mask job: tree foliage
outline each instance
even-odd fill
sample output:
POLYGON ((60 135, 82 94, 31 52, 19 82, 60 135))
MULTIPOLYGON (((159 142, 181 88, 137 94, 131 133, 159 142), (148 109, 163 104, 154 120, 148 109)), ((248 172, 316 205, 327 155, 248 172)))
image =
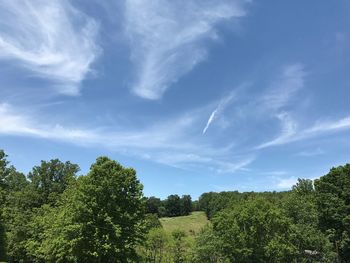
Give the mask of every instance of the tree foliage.
POLYGON ((333 243, 338 256, 339 260, 349 262, 350 260, 350 164, 346 164, 345 166, 340 166, 336 168, 332 168, 328 174, 315 181, 316 197, 317 208, 319 213, 319 226, 330 238, 333 243))
POLYGON ((331 169, 329 173, 317 180, 299 179, 291 191, 285 192, 240 193, 236 191, 215 193, 203 193, 198 200, 193 202, 190 195, 170 195, 164 201, 156 197, 144 198, 142 191, 143 187, 136 176, 136 171, 131 168, 126 168, 106 157, 99 157, 91 167, 87 175, 77 176, 79 169, 78 165, 56 159, 42 162, 33 168, 27 176, 17 171, 9 162, 5 153, 0 150, 0 261, 17 262, 185 262, 294 262, 302 263, 313 262, 350 262, 350 164, 331 169), (194 232, 185 233, 180 229, 168 234, 157 217, 166 216, 182 216, 190 214, 195 208, 205 212, 211 223, 198 234, 194 232))

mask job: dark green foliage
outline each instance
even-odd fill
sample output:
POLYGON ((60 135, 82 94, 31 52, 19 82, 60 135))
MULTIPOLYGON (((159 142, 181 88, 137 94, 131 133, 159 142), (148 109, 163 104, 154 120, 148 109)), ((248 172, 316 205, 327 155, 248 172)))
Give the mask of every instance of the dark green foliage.
POLYGON ((8 163, 6 159, 6 155, 5 155, 4 151, 0 150, 0 261, 5 261, 6 257, 6 251, 5 246, 6 248, 5 239, 5 228, 3 216, 3 212, 6 195, 5 191, 6 187, 5 180, 7 172, 7 167, 8 163))
POLYGON ((190 195, 183 195, 181 198, 177 195, 170 195, 167 199, 163 201, 160 199, 153 196, 146 198, 146 212, 156 214, 160 217, 166 217, 182 216, 189 215, 192 211, 192 200, 190 195))
POLYGON ((146 214, 145 217, 145 227, 146 231, 148 231, 153 228, 160 228, 162 227, 161 223, 158 218, 157 214, 146 214))
POLYGON ((317 208, 319 213, 319 226, 330 238, 333 243, 339 259, 341 261, 350 262, 350 164, 346 164, 345 166, 340 166, 336 168, 332 168, 328 174, 315 181, 316 197, 317 208))
POLYGON ((167 212, 167 216, 171 216, 169 217, 176 216, 180 216, 181 214, 181 204, 180 197, 177 195, 169 195, 165 202, 165 207, 167 212))
POLYGON ((199 209, 205 212, 208 218, 209 219, 210 219, 218 212, 224 209, 230 205, 232 203, 234 203, 241 199, 246 197, 248 195, 247 193, 241 194, 239 192, 235 191, 233 192, 222 192, 218 193, 212 192, 202 194, 199 199, 199 209))
POLYGON ((146 212, 152 214, 157 214, 159 217, 160 210, 159 212, 159 208, 162 206, 162 202, 160 198, 157 198, 153 196, 152 196, 146 199, 146 212))
POLYGON ((183 195, 180 200, 180 208, 181 206, 180 213, 182 215, 189 215, 192 211, 192 200, 190 195, 183 195))

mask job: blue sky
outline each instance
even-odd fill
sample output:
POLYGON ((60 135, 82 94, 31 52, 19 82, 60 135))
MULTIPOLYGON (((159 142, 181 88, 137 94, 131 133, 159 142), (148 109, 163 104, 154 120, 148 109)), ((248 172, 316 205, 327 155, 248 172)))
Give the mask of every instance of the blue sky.
POLYGON ((12 163, 21 171, 27 172, 42 160, 58 158, 78 163, 84 175, 97 156, 106 155, 128 166, 136 168, 146 195, 155 195, 163 198, 170 194, 190 194, 195 198, 205 191, 239 190, 243 191, 288 190, 298 177, 314 179, 324 174, 332 167, 349 162, 350 150, 350 15, 350 4, 348 0, 330 1, 179 0, 124 0, 120 1, 104 0, 85 1, 81 0, 13 0, 0 2, 0 147, 6 151, 12 163))

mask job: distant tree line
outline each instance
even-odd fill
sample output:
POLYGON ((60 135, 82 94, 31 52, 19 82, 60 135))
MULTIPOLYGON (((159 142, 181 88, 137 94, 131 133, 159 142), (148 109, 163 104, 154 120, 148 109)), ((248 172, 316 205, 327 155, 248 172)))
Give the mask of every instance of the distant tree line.
POLYGON ((185 216, 189 214, 197 208, 193 204, 192 199, 190 195, 182 195, 182 198, 176 194, 170 195, 164 200, 160 200, 162 199, 152 196, 146 199, 146 213, 156 214, 160 217, 166 217, 185 216))
POLYGON ((0 262, 155 262, 239 262, 293 262, 297 263, 320 262, 332 262, 343 263, 350 262, 350 164, 333 168, 325 175, 316 180, 299 179, 291 191, 282 192, 244 193, 235 192, 207 193, 202 194, 197 202, 192 202, 190 196, 170 195, 165 201, 155 197, 145 198, 142 191, 143 187, 137 178, 135 169, 123 167, 117 162, 106 157, 98 157, 86 175, 78 176, 79 167, 75 164, 58 160, 43 161, 26 175, 19 172, 8 162, 6 154, 0 150, 0 262), (186 233, 180 229, 168 233, 164 230, 158 217, 185 215, 197 209, 205 212, 211 222, 198 233, 186 233))
POLYGON ((336 262, 341 263, 350 262, 350 163, 346 165, 331 169, 329 173, 314 181, 306 179, 298 179, 297 184, 293 186, 292 190, 287 192, 267 192, 257 193, 253 192, 241 193, 237 192, 205 193, 199 197, 199 209, 205 212, 213 224, 198 237, 197 243, 200 253, 198 254, 203 262, 251 262, 336 262))

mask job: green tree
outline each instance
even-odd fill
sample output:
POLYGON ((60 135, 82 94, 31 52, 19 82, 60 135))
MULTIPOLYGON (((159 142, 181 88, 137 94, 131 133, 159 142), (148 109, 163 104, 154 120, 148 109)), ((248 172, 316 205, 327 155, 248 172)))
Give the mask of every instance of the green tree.
POLYGON ((190 214, 192 211, 192 200, 190 195, 183 195, 180 200, 181 208, 181 215, 185 216, 190 214))
POLYGON ((260 197, 255 199, 249 199, 219 213, 213 218, 213 227, 215 235, 221 239, 221 253, 231 262, 293 262, 298 252, 295 244, 296 235, 290 220, 284 215, 280 209, 260 197))
POLYGON ((43 254, 46 261, 57 262, 128 262, 136 259, 135 248, 143 236, 144 201, 142 194, 142 186, 137 179, 135 170, 123 167, 118 163, 106 157, 100 157, 91 167, 89 174, 78 179, 76 185, 72 185, 64 194, 60 204, 52 213, 47 214, 52 221, 44 227, 44 238, 40 245, 40 248, 35 250, 43 254))
POLYGON ((317 207, 319 214, 319 225, 322 230, 329 235, 330 239, 333 243, 338 256, 338 262, 350 262, 350 164, 347 164, 336 168, 332 168, 328 174, 315 181, 317 207))
POLYGON ((165 205, 167 216, 174 217, 172 216, 177 216, 181 215, 181 201, 179 196, 177 195, 169 195, 165 202, 165 205))
POLYGON ((37 236, 42 234, 37 226, 33 224, 33 220, 42 215, 41 207, 46 204, 51 206, 56 205, 61 195, 70 183, 74 181, 75 174, 78 170, 78 166, 68 162, 63 163, 56 159, 49 162, 42 161, 40 166, 35 166, 30 174, 30 181, 28 182, 23 174, 19 173, 11 166, 5 178, 7 190, 10 194, 7 195, 6 204, 3 210, 3 217, 5 222, 7 242, 7 253, 10 261, 31 261, 35 259, 36 254, 28 250, 37 236))
POLYGON ((146 239, 144 245, 145 250, 144 261, 150 263, 160 263, 165 262, 167 255, 168 238, 165 232, 162 228, 152 228, 147 234, 146 239))
POLYGON ((71 183, 75 180, 77 172, 79 171, 79 166, 75 164, 70 163, 69 161, 64 163, 57 159, 53 159, 48 162, 42 160, 40 166, 35 166, 29 174, 28 177, 31 182, 30 185, 37 194, 36 206, 39 207, 44 204, 49 204, 54 205, 58 200, 60 196, 67 187, 71 183))
POLYGON ((0 261, 5 261, 6 259, 6 251, 5 246, 6 248, 5 241, 5 229, 3 217, 3 212, 6 195, 5 189, 6 187, 4 179, 5 179, 7 172, 7 168, 8 162, 6 159, 6 155, 3 150, 0 150, 0 261))
POLYGON ((160 199, 153 196, 152 196, 148 198, 147 197, 146 206, 146 211, 147 213, 158 214, 159 217, 159 208, 162 204, 162 201, 160 199))
POLYGON ((16 170, 7 160, 7 156, 2 149, 0 152, 0 260, 6 260, 6 254, 11 255, 13 251, 9 250, 8 248, 12 243, 11 235, 15 230, 11 226, 18 228, 23 224, 22 221, 18 223, 20 225, 11 225, 8 215, 11 215, 11 219, 16 216, 17 210, 12 208, 7 205, 13 200, 16 192, 21 190, 25 188, 28 184, 24 175, 16 170), (10 236, 6 234, 10 232, 10 236))
POLYGON ((319 224, 318 219, 318 211, 315 198, 315 191, 312 180, 304 179, 298 179, 297 184, 293 186, 292 191, 283 198, 282 206, 286 215, 291 219, 297 234, 299 238, 296 240, 295 244, 299 251, 299 255, 298 262, 309 262, 312 260, 326 262, 334 262, 334 254, 331 245, 326 236, 318 227, 319 224))
POLYGON ((174 263, 181 263, 185 262, 186 258, 186 245, 184 239, 186 236, 185 232, 181 230, 175 230, 171 233, 173 240, 173 259, 174 263))
POLYGON ((194 253, 195 257, 194 261, 200 263, 204 262, 211 263, 228 262, 227 258, 221 254, 222 243, 222 239, 215 234, 211 226, 208 225, 202 230, 196 238, 194 253))
POLYGON ((151 229, 156 228, 160 228, 162 227, 161 222, 160 222, 158 217, 157 214, 146 214, 145 217, 145 229, 149 231, 151 229))

